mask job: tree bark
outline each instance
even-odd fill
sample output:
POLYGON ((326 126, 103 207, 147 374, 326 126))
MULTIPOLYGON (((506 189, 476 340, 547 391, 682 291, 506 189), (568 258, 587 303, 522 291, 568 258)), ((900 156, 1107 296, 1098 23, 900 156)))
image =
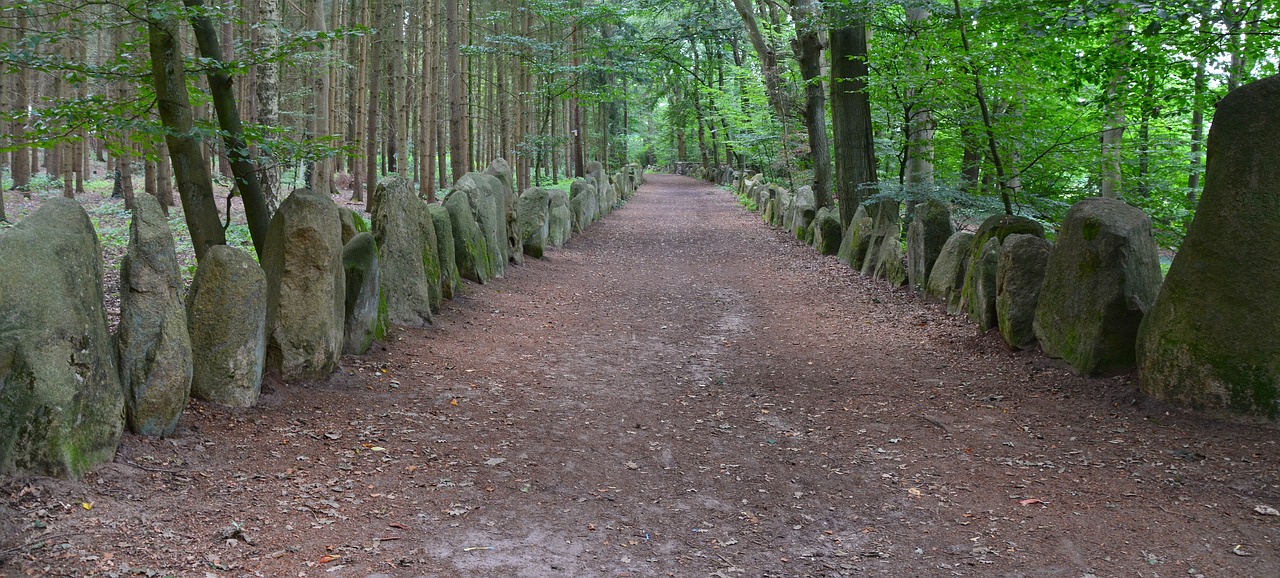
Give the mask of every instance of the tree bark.
MULTIPOLYGON (((1002 201, 1007 215, 1013 215, 1012 205, 1009 191, 1009 185, 996 141, 993 123, 978 69, 974 65, 969 65, 969 72, 972 77, 974 88, 974 94, 982 117, 988 148, 988 153, 995 168, 1002 201)), ((960 36, 963 50, 967 56, 970 52, 970 48, 959 0, 953 0, 954 12, 959 23, 960 36)))
MULTIPOLYGON (((196 257, 200 260, 210 246, 225 244, 224 232, 220 225, 211 180, 200 142, 194 134, 194 121, 186 85, 177 27, 171 16, 148 23, 149 46, 152 62, 152 77, 156 93, 157 107, 166 133, 165 138, 196 257)), ((165 9, 152 5, 158 12, 165 9)))
MULTIPOLYGON (((326 57, 320 62, 321 69, 314 77, 314 108, 312 121, 312 133, 314 138, 323 139, 330 134, 330 81, 329 70, 331 66, 326 57)), ((314 191, 324 194, 332 194, 333 157, 326 153, 322 158, 313 162, 310 172, 311 178, 308 186, 314 191)), ((312 29, 322 32, 327 32, 327 21, 325 17, 324 0, 316 0, 314 4, 311 25, 312 29)), ((327 50, 326 46, 319 50, 327 50)))
POLYGON ((835 186, 842 223, 848 227, 858 206, 876 185, 877 179, 874 140, 869 96, 866 91, 868 74, 866 22, 860 17, 846 11, 839 14, 841 24, 829 29, 831 68, 831 111, 834 141, 835 186))
POLYGON ((819 209, 830 205, 832 171, 826 125, 826 110, 825 93, 822 81, 822 59, 821 14, 815 0, 793 0, 795 17, 797 52, 801 75, 804 81, 806 94, 805 117, 814 175, 813 184, 815 207, 819 209))
POLYGON ((787 117, 785 98, 782 91, 776 53, 765 39, 756 20, 752 5, 752 0, 733 0, 733 4, 742 19, 746 31, 760 61, 763 80, 765 84, 768 98, 780 120, 785 123, 787 117))
POLYGON ((458 12, 458 5, 461 0, 445 0, 446 40, 446 81, 449 87, 450 116, 449 123, 449 153, 452 178, 455 182, 465 174, 469 165, 467 136, 466 99, 462 84, 462 76, 460 56, 461 28, 458 12))

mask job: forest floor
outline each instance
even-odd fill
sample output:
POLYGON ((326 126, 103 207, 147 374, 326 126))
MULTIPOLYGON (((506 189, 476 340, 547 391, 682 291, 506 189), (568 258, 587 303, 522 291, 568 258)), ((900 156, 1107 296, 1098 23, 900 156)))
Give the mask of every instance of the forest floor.
POLYGON ((1280 439, 1280 431, 1206 421, 1142 397, 1131 374, 1083 379, 1036 351, 1009 352, 999 340, 910 293, 861 276, 763 224, 722 189, 683 177, 652 175, 633 201, 549 255, 445 305, 431 329, 400 329, 367 356, 344 358, 341 371, 323 384, 267 381, 260 406, 240 411, 194 401, 170 440, 126 436, 115 460, 78 481, 0 477, 0 576, 382 577, 691 576, 914 576, 1229 577, 1280 575, 1280 511, 1280 439))

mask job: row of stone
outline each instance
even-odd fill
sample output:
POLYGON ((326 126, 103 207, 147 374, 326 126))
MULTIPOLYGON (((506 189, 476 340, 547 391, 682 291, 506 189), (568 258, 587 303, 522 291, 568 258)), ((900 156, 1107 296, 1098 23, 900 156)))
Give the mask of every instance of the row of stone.
POLYGON ((189 291, 184 292, 168 220, 152 196, 135 198, 128 251, 121 265, 121 318, 115 337, 108 333, 102 288, 101 250, 92 223, 77 201, 53 198, 0 239, 0 359, 0 471, 76 477, 113 456, 124 426, 143 435, 164 436, 173 433, 189 396, 233 406, 251 406, 257 402, 264 370, 287 381, 323 379, 336 370, 341 354, 362 354, 390 323, 417 327, 430 323, 443 300, 458 296, 463 278, 482 283, 502 275, 508 263, 521 263, 525 254, 538 258, 633 196, 644 175, 633 166, 609 176, 598 163, 589 163, 587 177, 574 182, 570 192, 532 188, 517 196, 512 188, 510 166, 499 158, 484 173, 467 173, 439 203, 422 203, 409 181, 393 176, 380 182, 371 196, 369 225, 355 212, 338 207, 329 196, 302 189, 292 192, 273 216, 258 264, 248 252, 226 246, 211 247, 202 257, 189 291))
POLYGON ((1280 312, 1279 285, 1280 223, 1273 209, 1280 194, 1280 178, 1268 171, 1280 158, 1274 135, 1280 133, 1280 113, 1266 105, 1280 97, 1280 77, 1273 77, 1236 90, 1220 103, 1209 141, 1210 164, 1198 212, 1166 281, 1162 277, 1150 219, 1140 210, 1117 200, 1090 197, 1070 207, 1053 244, 1046 240, 1042 224, 1022 216, 994 215, 972 232, 955 231, 947 205, 932 201, 916 206, 902 246, 897 203, 861 206, 847 228, 833 209, 814 209, 812 192, 803 186, 793 194, 756 176, 735 178, 735 191, 763 212, 764 219, 856 269, 945 302, 949 314, 964 314, 984 331, 995 327, 1011 349, 1039 346, 1049 356, 1061 358, 1083 375, 1137 368, 1142 389, 1154 397, 1229 420, 1280 423, 1280 312), (1266 120, 1258 120, 1259 110, 1273 111, 1266 120))

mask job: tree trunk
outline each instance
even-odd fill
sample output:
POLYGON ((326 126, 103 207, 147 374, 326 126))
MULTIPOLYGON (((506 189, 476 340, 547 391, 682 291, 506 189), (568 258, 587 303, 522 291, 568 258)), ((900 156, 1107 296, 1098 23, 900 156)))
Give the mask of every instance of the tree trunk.
MULTIPOLYGON (((149 47, 152 63, 152 77, 155 87, 157 107, 166 132, 165 138, 196 257, 200 260, 210 246, 225 244, 224 232, 220 224, 207 163, 203 156, 201 144, 194 134, 194 121, 186 85, 177 27, 172 17, 149 23, 149 47)), ((159 12, 164 9, 154 6, 159 12)))
POLYGON ((765 39, 758 26, 752 6, 752 0, 732 0, 734 5, 742 20, 749 39, 757 54, 760 64, 768 98, 780 121, 785 124, 787 116, 785 98, 782 91, 776 53, 769 43, 765 39))
POLYGON ((1194 94, 1192 104, 1191 139, 1190 146, 1190 164, 1188 180, 1187 200, 1194 203, 1199 195, 1200 183, 1202 171, 1202 156, 1201 149, 1204 136, 1204 94, 1206 90, 1206 57, 1201 57, 1198 61, 1194 81, 1194 94))
MULTIPOLYGON (((327 58, 320 59, 320 71, 314 75, 314 105, 312 129, 313 138, 324 139, 330 135, 330 79, 329 70, 331 65, 327 58)), ((310 172, 311 178, 308 185, 313 191, 328 195, 332 193, 333 158, 331 154, 325 154, 320 159, 313 162, 310 172)), ((312 29, 322 32, 327 32, 327 20, 325 16, 323 0, 316 0, 314 4, 311 25, 312 29)), ((318 49, 324 51, 328 50, 327 44, 318 49)))
POLYGON ((466 96, 463 90, 460 52, 461 42, 461 23, 458 13, 458 5, 461 0, 445 0, 446 50, 446 81, 449 87, 450 116, 449 123, 449 151, 452 179, 455 183, 466 172, 469 165, 468 152, 466 116, 466 96))
MULTIPOLYGON (((210 68, 206 76, 233 174, 242 199, 251 237, 256 251, 261 254, 267 231, 270 215, 260 186, 256 169, 245 141, 230 75, 219 68, 210 68)), ((201 56, 219 63, 223 62, 217 31, 208 17, 196 10, 190 17, 196 40, 201 56)), ((183 0, 188 8, 203 8, 203 0, 183 0)))
MULTIPOLYGON (((1002 201, 1007 215, 1013 215, 1012 205, 1009 190, 1009 185, 996 141, 993 123, 983 87, 979 70, 970 63, 968 71, 972 77, 974 88, 974 93, 982 118, 985 131, 988 149, 988 153, 996 171, 1002 201)), ((963 50, 966 56, 971 52, 959 0, 953 0, 954 13, 959 23, 960 36, 963 50)))
MULTIPOLYGON (((255 66, 255 86, 257 110, 257 122, 267 131, 278 127, 280 107, 279 94, 279 64, 271 59, 266 59, 255 66)), ((264 136, 265 146, 258 146, 258 153, 261 160, 260 186, 268 211, 272 214, 280 205, 281 168, 269 144, 273 141, 266 132, 264 136)), ((259 25, 255 29, 257 34, 255 49, 259 54, 273 50, 279 44, 279 28, 281 24, 279 0, 257 0, 259 25)))
MULTIPOLYGON (((364 131, 366 184, 368 190, 365 199, 365 211, 369 210, 372 197, 378 181, 378 147, 379 110, 380 106, 379 97, 380 90, 379 85, 380 50, 378 44, 383 41, 373 36, 369 36, 366 48, 366 85, 368 89, 367 109, 365 113, 366 126, 364 131)), ((382 20, 377 11, 370 7, 370 18, 377 22, 382 20)))
POLYGON ((822 81, 822 59, 821 14, 815 0, 793 0, 800 72, 805 85, 806 98, 805 117, 814 175, 813 187, 815 207, 819 209, 830 205, 832 171, 826 127, 825 93, 822 81))
POLYGON ((841 24, 829 30, 831 69, 831 111, 834 140, 835 187, 842 223, 848 227, 857 208, 876 185, 877 176, 870 104, 867 88, 868 69, 867 60, 867 32, 865 20, 846 9, 838 14, 841 24))

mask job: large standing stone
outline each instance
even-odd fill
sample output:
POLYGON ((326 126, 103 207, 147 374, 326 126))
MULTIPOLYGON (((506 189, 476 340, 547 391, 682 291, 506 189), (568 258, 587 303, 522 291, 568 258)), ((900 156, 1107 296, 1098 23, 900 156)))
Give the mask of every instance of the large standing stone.
POLYGON ((856 270, 860 270, 862 262, 865 258, 866 249, 869 239, 872 220, 868 217, 865 206, 859 205, 856 210, 851 221, 842 236, 841 244, 837 254, 837 260, 846 265, 856 270))
POLYGON ((813 225, 814 237, 814 246, 822 255, 836 255, 841 245, 842 237, 842 229, 838 212, 829 207, 825 207, 817 212, 813 225))
POLYGON ((258 398, 265 361, 266 338, 267 283, 264 271, 248 252, 225 246, 215 246, 210 248, 200 262, 187 298, 187 314, 193 354, 193 372, 191 394, 197 398, 237 407, 252 407, 258 398))
POLYGON ((1235 420, 1280 422, 1280 171, 1280 141, 1275 136, 1280 133, 1280 76, 1272 76, 1232 91, 1218 103, 1208 141, 1209 162, 1203 194, 1195 216, 1152 309, 1142 323, 1138 338, 1137 362, 1141 386, 1148 394, 1175 404, 1235 420))
POLYGON ((379 324, 379 265, 378 250, 374 237, 369 233, 362 232, 353 237, 343 248, 343 264, 345 275, 344 332, 343 353, 358 355, 366 352, 377 335, 379 324))
POLYGON ((134 198, 128 251, 121 264, 120 275, 121 299, 120 322, 116 336, 122 387, 126 395, 126 417, 129 428, 136 433, 149 436, 167 436, 174 431, 189 396, 192 376, 192 351, 182 293, 183 283, 178 268, 173 238, 167 218, 157 200, 151 195, 139 195, 134 198))
POLYGON ((908 228, 907 239, 907 272, 909 287, 918 292, 923 292, 931 270, 943 246, 954 232, 949 208, 945 203, 935 200, 916 206, 914 217, 908 228))
POLYGON ((552 247, 562 247, 570 238, 572 234, 572 224, 573 220, 569 205, 568 196, 564 191, 554 189, 548 191, 548 241, 552 247))
POLYGON ((507 261, 506 198, 503 186, 500 180, 492 176, 479 173, 467 173, 457 181, 455 189, 467 191, 474 219, 485 237, 485 248, 488 253, 486 260, 489 264, 489 277, 500 277, 504 274, 507 261))
POLYGON ((548 215, 550 208, 549 198, 546 190, 539 188, 529 188, 521 194, 519 201, 519 229, 523 253, 535 258, 542 258, 547 245, 549 236, 548 215))
POLYGON ((415 198, 411 207, 416 216, 415 220, 419 228, 419 236, 421 243, 420 254, 427 283, 429 300, 432 311, 437 311, 442 304, 443 299, 442 284, 442 270, 439 255, 439 242, 433 219, 426 203, 415 198))
POLYGON ((996 278, 996 314, 998 330, 1008 346, 1016 350, 1033 346, 1036 340, 1033 327, 1034 316, 1044 278, 1051 247, 1047 240, 1033 235, 1014 234, 1006 237, 1001 249, 996 278))
POLYGON ((787 217, 788 231, 798 239, 807 243, 812 240, 810 236, 812 222, 816 216, 815 196, 811 186, 805 185, 798 188, 790 206, 790 213, 787 217))
POLYGON ((475 219, 468 191, 455 189, 446 196, 443 205, 449 213, 454 240, 454 248, 455 262, 461 277, 482 284, 493 278, 496 265, 493 261, 493 254, 487 249, 487 238, 475 219))
POLYGON ((584 167, 584 174, 586 179, 594 186, 598 189, 602 189, 606 183, 603 165, 599 162, 593 160, 586 163, 584 167))
MULTIPOLYGON (((883 239, 880 244, 878 252, 874 259, 875 266, 871 273, 873 277, 883 279, 893 286, 902 286, 906 284, 908 279, 901 242, 895 235, 883 239)), ((868 262, 872 262, 869 257, 868 262)))
POLYGON ((925 291, 926 296, 946 302, 948 314, 955 315, 961 313, 961 292, 967 272, 974 234, 966 231, 958 231, 951 236, 943 246, 930 272, 925 291))
POLYGON ((440 289, 442 298, 451 300, 460 295, 460 275, 456 261, 455 239, 452 226, 452 222, 448 211, 440 202, 427 205, 428 212, 432 220, 437 240, 437 254, 440 272, 440 289))
POLYGON ((100 246, 91 221, 75 199, 52 198, 0 238, 0 354, 0 473, 79 477, 94 466, 113 458, 124 426, 124 397, 103 304, 100 246))
POLYGON ((370 198, 371 230, 379 252, 379 278, 382 293, 385 297, 388 316, 391 323, 419 327, 429 324, 432 319, 431 309, 432 302, 431 281, 426 269, 427 262, 423 260, 424 228, 418 221, 423 217, 418 207, 422 204, 413 191, 411 182, 395 174, 380 180, 370 198))
MULTIPOLYGON (((1044 237, 1043 225, 1033 220, 1022 216, 997 214, 988 218, 982 223, 974 234, 972 247, 961 293, 961 306, 971 321, 977 322, 984 311, 993 311, 995 294, 993 283, 990 291, 978 296, 975 275, 978 270, 977 261, 982 257, 981 253, 989 239, 995 238, 1000 244, 1010 234, 1029 234, 1040 237, 1044 237)), ((994 283, 994 262, 990 272, 994 283)), ((990 325, 981 328, 985 330, 995 325, 990 325)))
POLYGON ((974 299, 970 302, 969 319, 977 325, 980 332, 984 332, 997 326, 996 301, 996 291, 998 267, 1001 253, 1001 241, 995 236, 989 237, 979 253, 979 258, 973 262, 970 278, 974 299))
POLYGON ((519 208, 518 204, 519 196, 514 186, 513 179, 513 170, 510 164, 503 158, 496 158, 484 172, 495 177, 503 184, 505 219, 504 230, 507 242, 506 253, 509 262, 516 264, 523 264, 524 258, 520 236, 518 212, 519 208))
POLYGON ((569 195, 570 207, 573 218, 573 233, 583 232, 587 227, 598 219, 598 199, 593 185, 583 179, 577 179, 572 182, 569 195))
POLYGON ((1035 334, 1046 354, 1064 359, 1079 373, 1090 374, 1134 366, 1137 329, 1144 315, 1154 302, 1161 282, 1161 273, 1150 220, 1142 211, 1117 200, 1091 197, 1073 205, 1064 219, 1056 245, 1050 256, 1034 322, 1035 334))
POLYGON ((325 379, 336 369, 342 352, 344 331, 345 275, 342 261, 340 211, 329 195, 298 188, 286 198, 270 221, 261 261, 268 282, 267 305, 267 368, 286 380, 325 379))

